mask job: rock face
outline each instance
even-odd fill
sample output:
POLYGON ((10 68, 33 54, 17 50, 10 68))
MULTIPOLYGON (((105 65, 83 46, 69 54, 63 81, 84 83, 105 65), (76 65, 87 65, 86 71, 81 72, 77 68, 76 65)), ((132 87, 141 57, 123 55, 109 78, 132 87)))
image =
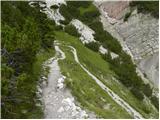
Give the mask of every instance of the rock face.
POLYGON ((155 87, 158 87, 159 76, 158 71, 159 59, 158 61, 159 55, 159 39, 158 35, 159 33, 158 29, 159 25, 158 19, 156 19, 149 15, 145 15, 140 13, 138 15, 136 10, 134 10, 128 20, 128 21, 124 22, 123 19, 124 15, 130 10, 129 5, 127 1, 123 2, 115 1, 117 2, 97 2, 95 3, 98 7, 102 15, 101 20, 104 26, 104 29, 111 33, 113 36, 119 40, 123 48, 131 55, 133 60, 136 64, 137 66, 144 75, 147 78, 153 83, 155 87), (115 21, 114 24, 110 20, 112 19, 116 19, 116 23, 115 21), (112 5, 110 7, 109 3, 110 4, 112 5))
POLYGON ((124 15, 121 15, 125 12, 124 9, 125 11, 127 7, 128 9, 129 1, 109 1, 107 2, 103 2, 99 5, 101 5, 102 8, 103 6, 104 11, 106 11, 107 12, 109 17, 117 19, 119 19, 124 15))

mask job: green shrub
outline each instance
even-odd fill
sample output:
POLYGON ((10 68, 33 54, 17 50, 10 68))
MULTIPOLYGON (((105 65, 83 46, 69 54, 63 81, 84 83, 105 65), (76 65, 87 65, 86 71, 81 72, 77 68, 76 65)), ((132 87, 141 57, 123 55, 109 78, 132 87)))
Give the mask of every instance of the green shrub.
POLYGON ((53 5, 49 8, 54 9, 58 9, 60 7, 57 5, 53 5))
POLYGON ((66 5, 62 4, 59 9, 59 12, 63 15, 61 16, 65 16, 64 17, 67 21, 71 21, 73 18, 72 14, 71 16, 72 11, 71 14, 68 10, 68 7, 66 5))
POLYGON ((113 62, 110 51, 107 51, 109 52, 105 54, 101 54, 102 58, 106 61, 112 64, 113 64, 113 62))
POLYGON ((131 91, 132 93, 137 99, 142 100, 144 99, 144 95, 140 92, 142 91, 140 91, 136 88, 132 88, 131 91))
POLYGON ((151 99, 152 104, 159 110, 159 100, 156 96, 152 96, 151 99))
POLYGON ((43 39, 43 44, 46 48, 50 48, 53 47, 53 43, 55 39, 54 34, 52 33, 48 34, 50 33, 46 34, 44 40, 43 39))
POLYGON ((59 11, 60 9, 60 12, 64 17, 66 20, 70 22, 73 18, 78 18, 80 15, 80 11, 74 6, 67 4, 67 6, 65 5, 61 5, 59 11))
POLYGON ((71 21, 66 20, 60 20, 59 22, 64 25, 70 24, 68 23, 71 21))
POLYGON ((89 1, 84 1, 86 2, 82 1, 67 1, 67 5, 77 7, 75 8, 81 7, 85 8, 89 7, 89 5, 93 2, 89 1))
POLYGON ((66 26, 65 27, 64 31, 69 34, 73 36, 80 37, 80 35, 75 27, 71 24, 70 24, 66 26))
POLYGON ((143 110, 146 114, 150 114, 151 112, 151 110, 147 107, 149 106, 143 106, 142 110, 143 108, 143 110))
POLYGON ((55 30, 59 30, 57 31, 62 30, 63 30, 63 26, 59 25, 56 25, 55 28, 55 30))
POLYGON ((129 13, 126 13, 124 18, 124 22, 127 21, 131 14, 131 12, 127 12, 129 13))
POLYGON ((142 89, 144 94, 148 97, 150 97, 152 94, 152 89, 149 84, 144 84, 142 89))
POLYGON ((79 17, 80 20, 88 24, 92 23, 95 18, 98 17, 99 17, 100 14, 98 10, 96 11, 89 11, 85 12, 82 16, 79 17))
POLYGON ((121 53, 122 49, 121 45, 120 44, 116 39, 111 36, 111 34, 106 31, 103 30, 103 26, 101 22, 99 21, 94 21, 96 22, 91 22, 93 23, 88 26, 95 31, 94 38, 95 36, 95 40, 100 41, 105 48, 109 49, 109 50, 118 54, 121 53))
POLYGON ((94 51, 97 52, 99 51, 99 47, 100 45, 96 42, 89 42, 91 43, 86 43, 85 46, 94 51))

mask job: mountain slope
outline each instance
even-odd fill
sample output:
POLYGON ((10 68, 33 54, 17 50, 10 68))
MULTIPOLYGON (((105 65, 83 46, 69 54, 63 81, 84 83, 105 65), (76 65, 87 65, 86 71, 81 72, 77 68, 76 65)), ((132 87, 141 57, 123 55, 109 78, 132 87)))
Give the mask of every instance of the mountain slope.
POLYGON ((136 67, 131 58, 123 49, 119 41, 108 32, 103 29, 103 25, 100 20, 100 13, 91 1, 68 1, 46 0, 48 1, 20 2, 2 2, 2 69, 2 100, 1 104, 2 112, 2 118, 118 118, 158 118, 158 98, 155 97, 154 92, 149 84, 146 84, 140 76, 136 72, 136 67))
MULTIPOLYGON (((152 117, 154 116, 158 116, 155 114, 159 114, 156 111, 156 110, 151 104, 146 101, 148 101, 147 99, 144 101, 140 101, 135 98, 129 90, 115 79, 114 76, 117 76, 108 68, 108 64, 102 59, 100 55, 95 52, 93 52, 85 47, 78 39, 70 36, 65 33, 58 32, 57 34, 56 32, 56 38, 61 41, 64 45, 66 44, 67 46, 70 45, 74 46, 77 50, 80 62, 90 71, 106 85, 127 102, 133 107, 140 112, 143 116, 148 117, 151 115, 152 117), (149 113, 149 111, 151 112, 150 115, 148 113, 144 113, 148 111, 149 113), (67 38, 67 42, 66 40, 67 38), (153 111, 155 112, 152 112, 153 111)), ((67 72, 63 73, 66 75, 68 73, 67 70, 72 67, 66 67, 65 70, 67 72)), ((65 47, 65 46, 61 48, 64 52, 67 51, 68 48, 64 49, 65 47)), ((65 63, 66 62, 60 62, 60 66, 65 63)), ((72 79, 72 75, 68 77, 72 79)), ((73 79, 74 81, 75 77, 73 79)), ((74 90, 74 88, 71 89, 74 90)), ((76 93, 75 96, 77 96, 76 93)), ((92 100, 92 98, 89 99, 92 100)), ((63 71, 63 66, 62 69, 63 71)), ((66 81, 67 83, 67 80, 66 81)))

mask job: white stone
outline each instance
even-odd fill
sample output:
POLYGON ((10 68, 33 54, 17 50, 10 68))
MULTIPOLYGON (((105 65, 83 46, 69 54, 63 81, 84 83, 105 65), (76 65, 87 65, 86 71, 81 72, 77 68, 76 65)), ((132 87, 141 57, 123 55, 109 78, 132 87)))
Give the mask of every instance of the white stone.
POLYGON ((63 106, 62 108, 61 106, 58 110, 59 113, 63 112, 64 110, 63 106))
POLYGON ((62 84, 64 83, 60 83, 56 86, 60 89, 62 89, 64 85, 62 84))
POLYGON ((101 45, 99 48, 99 52, 103 54, 109 53, 108 52, 108 50, 106 49, 101 45))
MULTIPOLYGON (((101 45, 99 48, 99 52, 102 54, 107 54, 108 52, 108 50, 101 45)), ((110 52, 112 59, 119 57, 119 55, 113 52, 110 52)))
POLYGON ((66 4, 65 0, 46 0, 47 7, 49 7, 53 5, 61 6, 59 5, 64 4, 66 5, 66 4))

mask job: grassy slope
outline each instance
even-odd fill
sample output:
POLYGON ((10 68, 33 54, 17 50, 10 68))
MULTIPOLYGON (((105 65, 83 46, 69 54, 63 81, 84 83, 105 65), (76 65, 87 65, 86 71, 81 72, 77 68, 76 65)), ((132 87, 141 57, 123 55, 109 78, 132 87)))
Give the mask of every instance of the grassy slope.
MULTIPOLYGON (((114 76, 114 74, 113 72, 109 70, 109 67, 107 63, 102 59, 100 55, 84 47, 80 41, 78 39, 67 34, 62 32, 57 32, 56 35, 58 40, 62 41, 66 41, 64 42, 67 43, 75 47, 77 50, 79 57, 81 63, 88 69, 105 84, 109 87, 116 93, 125 100, 145 117, 147 118, 150 116, 157 118, 158 116, 158 112, 150 105, 142 101, 137 100, 130 92, 128 89, 127 89, 121 84, 115 80, 113 80, 112 76, 114 76), (143 112, 145 111, 143 110, 150 111, 150 114, 143 112)), ((62 65, 63 66, 62 68, 68 67, 66 63, 66 66, 62 65)), ((78 79, 76 75, 74 79, 78 79)), ((81 77, 82 77, 82 75, 78 76, 81 77)), ((66 68, 66 72, 67 72, 67 68, 66 68)), ((78 85, 79 87, 81 86, 79 85, 78 85)), ((66 51, 65 49, 64 52, 66 51)), ((71 70, 70 72, 72 73, 71 70)), ((72 74, 71 76, 73 77, 72 74)), ((108 118, 107 115, 106 117, 108 118)), ((79 71, 78 73, 80 73, 79 71)))

